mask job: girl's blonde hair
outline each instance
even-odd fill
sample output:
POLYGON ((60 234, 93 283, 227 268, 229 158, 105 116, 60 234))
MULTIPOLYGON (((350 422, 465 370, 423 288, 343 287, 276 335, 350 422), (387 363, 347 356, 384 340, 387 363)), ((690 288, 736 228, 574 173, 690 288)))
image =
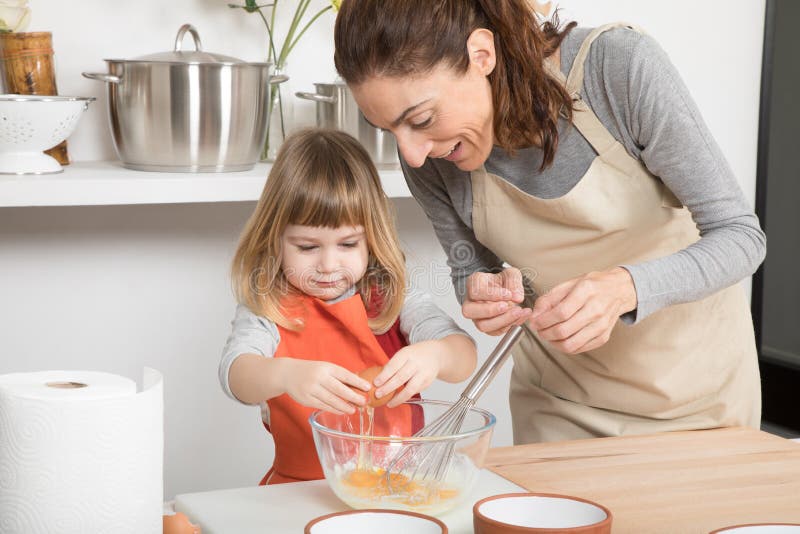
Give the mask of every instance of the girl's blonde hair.
POLYGON ((257 205, 242 233, 232 265, 232 282, 237 299, 255 312, 288 329, 297 330, 303 327, 300 315, 289 297, 299 294, 288 282, 282 271, 282 236, 288 224, 333 228, 344 226, 363 226, 368 250, 368 266, 365 275, 356 284, 368 312, 370 329, 378 333, 389 329, 396 320, 403 305, 405 289, 405 263, 395 228, 393 209, 381 186, 376 168, 367 152, 352 136, 338 130, 308 129, 288 137, 279 151, 257 205))

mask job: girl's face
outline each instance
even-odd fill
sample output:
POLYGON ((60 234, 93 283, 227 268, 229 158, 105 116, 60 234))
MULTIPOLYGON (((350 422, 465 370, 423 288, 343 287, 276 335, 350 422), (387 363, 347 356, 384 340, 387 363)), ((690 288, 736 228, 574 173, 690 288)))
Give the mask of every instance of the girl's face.
POLYGON ((493 111, 491 91, 485 68, 471 61, 468 72, 461 74, 448 67, 440 66, 425 75, 404 78, 376 76, 352 87, 353 95, 366 119, 375 126, 391 131, 395 135, 401 155, 411 167, 420 167, 427 158, 443 158, 453 162, 460 170, 471 171, 477 169, 487 160, 493 144, 493 111))
POLYGON ((327 301, 337 298, 364 276, 368 263, 368 249, 363 226, 343 226, 336 229, 298 225, 287 225, 282 237, 282 271, 291 285, 305 294, 327 301))

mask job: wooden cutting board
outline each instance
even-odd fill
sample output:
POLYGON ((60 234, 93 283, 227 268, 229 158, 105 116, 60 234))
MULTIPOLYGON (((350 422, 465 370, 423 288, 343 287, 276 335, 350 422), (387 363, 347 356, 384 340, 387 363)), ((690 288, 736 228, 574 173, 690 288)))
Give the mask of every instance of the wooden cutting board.
POLYGON ((705 533, 729 525, 766 522, 800 522, 800 444, 755 429, 733 428, 545 443, 491 449, 485 467, 532 492, 558 493, 582 497, 601 503, 611 510, 613 517, 613 533, 660 534, 705 533))

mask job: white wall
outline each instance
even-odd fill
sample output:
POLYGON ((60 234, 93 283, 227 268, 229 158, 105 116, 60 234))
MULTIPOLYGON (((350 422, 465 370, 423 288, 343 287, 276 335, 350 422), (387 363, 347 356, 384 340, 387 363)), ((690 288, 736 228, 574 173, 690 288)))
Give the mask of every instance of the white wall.
MULTIPOLYGON (((55 368, 87 368, 138 376, 144 364, 163 370, 166 382, 166 495, 255 484, 271 462, 272 445, 258 422, 258 414, 225 398, 216 381, 216 366, 234 306, 227 277, 228 264, 240 229, 254 203, 0 209, 0 373, 55 368)), ((754 195, 759 80, 764 0, 646 2, 630 0, 563 0, 564 18, 574 18, 587 25, 620 19, 641 24, 662 43, 683 75, 749 198, 754 195)), ((264 32, 257 17, 225 8, 227 0, 145 0, 110 4, 100 0, 30 0, 34 18, 30 30, 53 31, 60 93, 98 97, 70 141, 70 154, 79 160, 115 158, 108 131, 103 86, 80 76, 81 71, 104 71, 103 58, 130 58, 171 48, 178 26, 187 21, 197 25, 206 50, 258 61, 265 55, 264 32)), ((434 286, 438 301, 455 317, 459 310, 448 288, 442 288, 444 257, 422 212, 411 199, 396 200, 400 231, 412 264, 426 266, 439 275, 424 276, 423 285, 434 286)), ((312 90, 314 81, 332 81, 332 16, 320 20, 295 51, 289 67, 293 90, 312 90)), ((479 403, 499 416, 495 445, 511 444, 506 368, 479 403)), ((313 123, 313 104, 297 100, 294 113, 300 125, 313 123)), ((453 399, 460 387, 437 385, 426 396, 453 399)), ((491 350, 493 339, 481 336, 478 343, 484 357, 491 350)))

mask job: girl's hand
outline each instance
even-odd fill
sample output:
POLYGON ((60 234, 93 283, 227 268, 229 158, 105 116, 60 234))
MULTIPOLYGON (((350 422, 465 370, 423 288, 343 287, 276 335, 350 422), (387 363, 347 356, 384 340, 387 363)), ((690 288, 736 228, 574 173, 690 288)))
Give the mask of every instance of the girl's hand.
POLYGON ((510 326, 523 323, 531 316, 531 310, 517 305, 523 301, 524 295, 524 289, 521 272, 517 268, 510 267, 499 273, 473 273, 467 280, 467 293, 462 306, 462 313, 464 317, 473 320, 477 329, 490 335, 499 335, 505 332, 510 326))
POLYGON ((588 351, 606 344, 619 316, 635 309, 637 305, 636 291, 632 278, 626 269, 618 267, 607 271, 590 273, 564 282, 536 300, 529 326, 538 332, 539 336, 560 351, 571 354, 588 351))
POLYGON ((441 353, 441 340, 430 340, 413 344, 405 347, 396 352, 383 369, 373 380, 376 387, 375 396, 379 398, 392 392, 398 390, 390 401, 385 405, 389 408, 396 407, 429 386, 438 376, 442 366, 441 353))
POLYGON ((365 380, 344 368, 329 362, 285 358, 287 365, 284 371, 284 377, 286 393, 297 402, 307 407, 319 409, 339 415, 355 413, 354 405, 362 406, 366 403, 365 396, 354 391, 348 386, 352 386, 368 392, 372 386, 365 380))

